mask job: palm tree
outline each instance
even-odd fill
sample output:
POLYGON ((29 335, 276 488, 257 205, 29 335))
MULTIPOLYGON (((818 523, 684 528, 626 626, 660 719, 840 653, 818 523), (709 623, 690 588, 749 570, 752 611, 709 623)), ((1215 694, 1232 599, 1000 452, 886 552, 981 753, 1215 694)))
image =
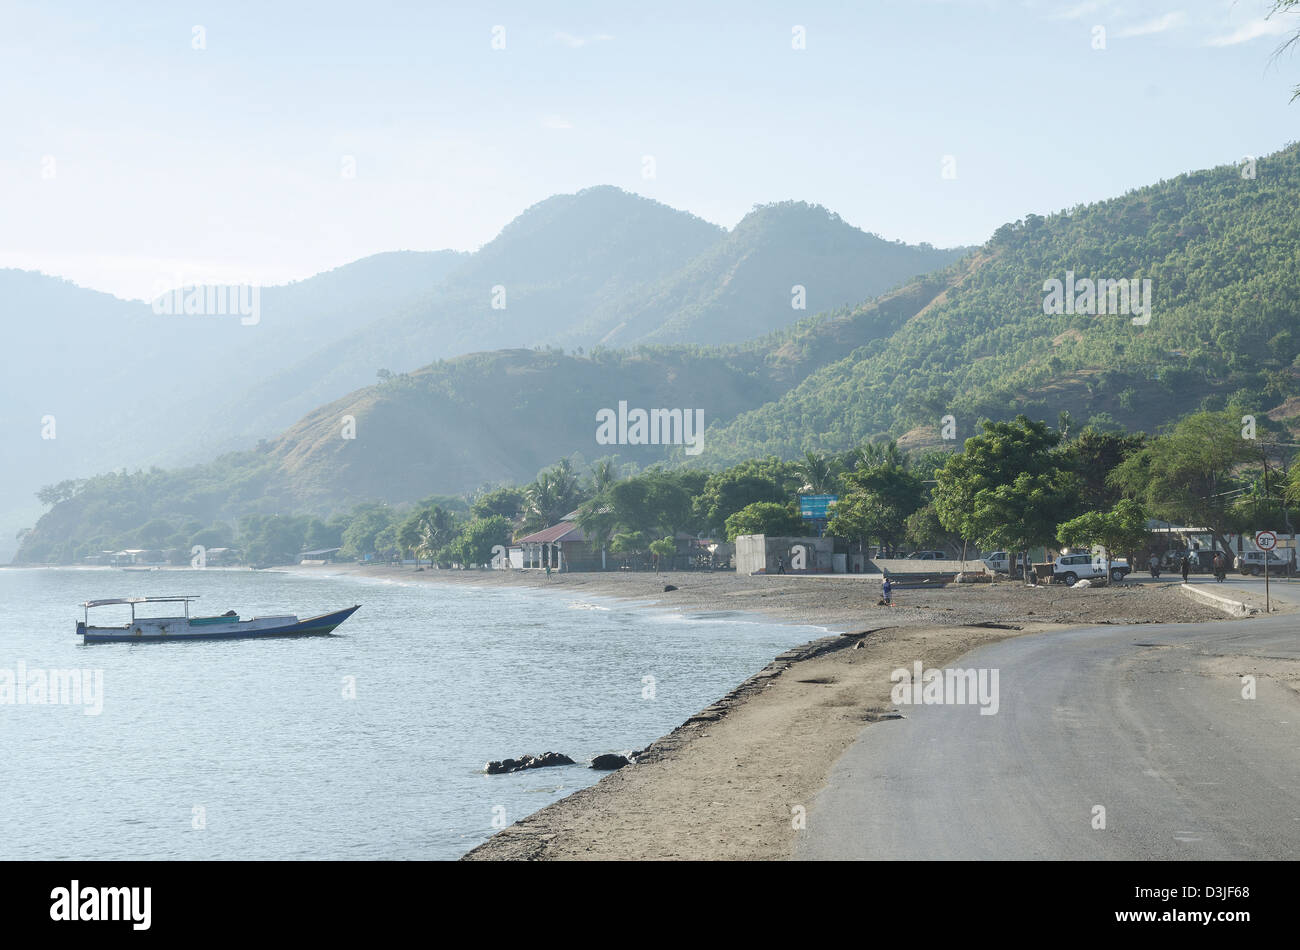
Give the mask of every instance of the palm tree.
POLYGON ((837 487, 838 475, 835 464, 825 454, 808 451, 802 460, 795 463, 796 474, 805 482, 800 490, 804 493, 821 494, 833 493, 837 487))
POLYGON ((871 467, 907 468, 909 461, 908 456, 898 445, 896 440, 891 439, 887 441, 865 443, 853 450, 857 460, 854 468, 871 467))
POLYGON ((549 470, 541 473, 535 482, 525 489, 525 511, 524 528, 529 531, 535 531, 556 524, 569 509, 562 482, 549 470))
POLYGON ((455 517, 438 505, 422 514, 419 521, 419 541, 415 549, 416 558, 427 557, 432 563, 437 554, 451 539, 455 533, 455 517))
POLYGON ((618 466, 613 458, 606 458, 597 461, 592 468, 592 485, 594 493, 599 495, 618 481, 618 466))

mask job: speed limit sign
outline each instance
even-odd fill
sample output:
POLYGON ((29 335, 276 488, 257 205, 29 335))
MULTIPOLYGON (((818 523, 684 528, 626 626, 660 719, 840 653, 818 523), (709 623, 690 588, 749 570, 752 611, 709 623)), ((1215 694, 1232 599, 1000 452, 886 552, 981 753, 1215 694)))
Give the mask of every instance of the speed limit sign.
POLYGON ((1255 542, 1257 547, 1263 551, 1270 551, 1274 549, 1277 543, 1277 537, 1274 532, 1267 530, 1259 531, 1255 536, 1255 542))

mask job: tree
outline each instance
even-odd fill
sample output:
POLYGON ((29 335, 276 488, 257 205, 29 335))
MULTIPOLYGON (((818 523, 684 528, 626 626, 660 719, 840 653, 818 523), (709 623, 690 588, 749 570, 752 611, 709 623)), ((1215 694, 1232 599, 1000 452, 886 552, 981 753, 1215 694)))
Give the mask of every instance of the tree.
MULTIPOLYGON (((1132 558, 1147 541, 1147 516, 1140 503, 1132 499, 1120 499, 1110 511, 1091 511, 1058 525, 1057 538, 1063 545, 1090 549, 1094 546, 1102 546, 1106 553, 1106 577, 1111 578, 1111 567, 1115 552, 1124 552, 1132 558)), ((1136 569, 1136 562, 1131 560, 1130 569, 1136 569)))
POLYGON ((360 506, 354 510, 353 515, 342 536, 341 555, 346 558, 363 559, 377 552, 376 540, 379 534, 392 523, 393 513, 387 506, 374 504, 360 506))
POLYGON ((421 516, 425 514, 424 512, 415 512, 402 522, 397 531, 397 540, 403 553, 409 552, 415 557, 418 567, 423 552, 419 550, 422 536, 421 516))
POLYGON ((906 453, 900 448, 895 440, 889 440, 865 443, 849 452, 852 468, 891 465, 897 467, 905 467, 909 464, 906 453))
POLYGON ((1019 415, 1012 422, 983 422, 983 433, 967 440, 962 452, 954 455, 936 474, 937 483, 933 493, 935 510, 943 527, 986 547, 1000 547, 1027 554, 1030 548, 1051 543, 1058 524, 1077 513, 1079 480, 1072 470, 1069 458, 1056 450, 1061 437, 1044 423, 1019 415))
POLYGON ((674 556, 676 549, 676 543, 672 537, 667 537, 651 541, 648 548, 655 559, 655 572, 659 572, 662 558, 674 556))
POLYGON ((449 558, 449 545, 458 532, 455 516, 440 506, 435 506, 419 514, 418 519, 419 540, 414 550, 417 559, 422 556, 428 558, 432 564, 436 560, 444 564, 449 558))
POLYGON ((1064 446, 1072 460, 1074 470, 1081 478, 1081 500, 1084 506, 1094 509, 1112 507, 1123 493, 1107 481, 1110 472, 1129 455, 1141 449, 1147 440, 1144 434, 1102 432, 1092 428, 1085 428, 1076 438, 1064 446))
POLYGON ((1226 534, 1233 526, 1228 491, 1237 485, 1232 473, 1240 465, 1251 460, 1254 454, 1250 441, 1241 437, 1239 416, 1231 411, 1194 413, 1184 417, 1167 432, 1149 441, 1144 448, 1129 455, 1113 471, 1109 479, 1111 484, 1142 503, 1145 509, 1157 517, 1211 530, 1226 551, 1226 534))
POLYGON ((693 513, 704 529, 716 535, 725 532, 725 522, 731 515, 756 502, 766 502, 784 505, 789 503, 796 492, 799 484, 793 465, 773 457, 747 461, 710 476, 693 500, 693 513))
POLYGON ((566 514, 578 507, 583 498, 571 462, 566 458, 550 468, 541 472, 535 481, 524 490, 524 526, 526 530, 533 531, 542 529, 558 523, 566 514))
POLYGON ((708 477, 706 473, 695 471, 682 471, 670 472, 652 470, 613 485, 604 496, 611 511, 614 530, 621 533, 641 532, 658 537, 669 535, 691 528, 694 496, 703 485, 708 477))
POLYGON ((164 543, 171 535, 174 529, 172 524, 164 519, 158 518, 151 520, 139 528, 136 534, 140 543, 147 547, 157 547, 164 543))
POLYGON ((802 536, 807 530, 792 504, 786 505, 768 502, 757 502, 746 507, 728 517, 725 522, 726 538, 730 543, 742 535, 760 534, 777 537, 802 536))
POLYGON ((907 518, 924 504, 924 488, 920 478, 900 465, 890 462, 859 468, 844 477, 844 490, 834 508, 826 530, 834 535, 864 542, 874 538, 878 540, 882 549, 892 552, 904 535, 907 518))
POLYGON ((808 451, 794 466, 796 474, 803 483, 800 488, 801 493, 818 494, 834 493, 838 486, 837 467, 832 459, 822 453, 808 451))
POLYGON ((944 528, 931 501, 915 511, 905 519, 904 536, 913 546, 923 549, 931 549, 939 547, 960 548, 962 538, 944 528))
MULTIPOLYGON (((1300 4, 1300 0, 1274 0, 1273 7, 1265 17, 1269 19, 1276 15, 1284 13, 1300 4)), ((1300 30, 1297 30, 1280 46, 1275 51, 1272 57, 1277 58, 1288 49, 1300 43, 1300 30)), ((1300 97, 1300 84, 1293 88, 1292 102, 1300 97)))
POLYGON ((642 532, 625 532, 614 535, 610 545, 610 550, 614 553, 623 556, 626 562, 627 556, 634 556, 647 549, 648 543, 648 537, 642 532))
POLYGON ((82 479, 63 480, 56 484, 43 487, 37 493, 38 500, 44 505, 49 506, 55 505, 72 498, 86 485, 86 480, 82 479))
POLYGON ((246 557, 252 564, 267 563, 289 563, 295 561, 302 550, 308 519, 301 516, 284 516, 276 515, 258 519, 247 527, 257 529, 251 532, 251 539, 246 547, 246 557))
POLYGON ((471 516, 477 518, 486 518, 499 515, 512 521, 518 517, 524 506, 525 500, 524 492, 514 487, 501 487, 485 493, 476 498, 471 507, 471 516))
POLYGON ((490 562, 493 548, 499 545, 504 546, 509 544, 511 527, 510 523, 504 516, 495 515, 485 518, 473 518, 464 525, 449 547, 451 556, 464 568, 473 565, 482 565, 490 562))
POLYGON ((591 471, 591 486, 593 494, 598 495, 606 491, 618 481, 618 466, 616 457, 608 457, 597 460, 593 465, 591 471))

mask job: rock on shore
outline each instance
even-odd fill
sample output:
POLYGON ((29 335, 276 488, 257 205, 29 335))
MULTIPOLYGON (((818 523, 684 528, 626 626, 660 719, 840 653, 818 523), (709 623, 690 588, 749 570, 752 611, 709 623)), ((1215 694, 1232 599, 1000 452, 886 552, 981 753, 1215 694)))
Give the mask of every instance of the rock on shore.
POLYGON ((487 774, 504 774, 529 769, 553 766, 570 765, 577 764, 567 755, 555 752, 546 752, 539 756, 525 755, 518 759, 508 758, 503 760, 486 762, 484 770, 487 774))

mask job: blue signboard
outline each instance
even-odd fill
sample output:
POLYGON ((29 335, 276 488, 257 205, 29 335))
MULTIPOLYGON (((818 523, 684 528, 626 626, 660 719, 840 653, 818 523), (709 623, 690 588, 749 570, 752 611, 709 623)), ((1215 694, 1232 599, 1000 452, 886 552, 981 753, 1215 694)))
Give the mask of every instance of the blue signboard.
POLYGON ((838 495, 826 494, 824 495, 812 495, 800 496, 800 515, 803 520, 827 520, 829 516, 829 509, 838 499, 838 495))

